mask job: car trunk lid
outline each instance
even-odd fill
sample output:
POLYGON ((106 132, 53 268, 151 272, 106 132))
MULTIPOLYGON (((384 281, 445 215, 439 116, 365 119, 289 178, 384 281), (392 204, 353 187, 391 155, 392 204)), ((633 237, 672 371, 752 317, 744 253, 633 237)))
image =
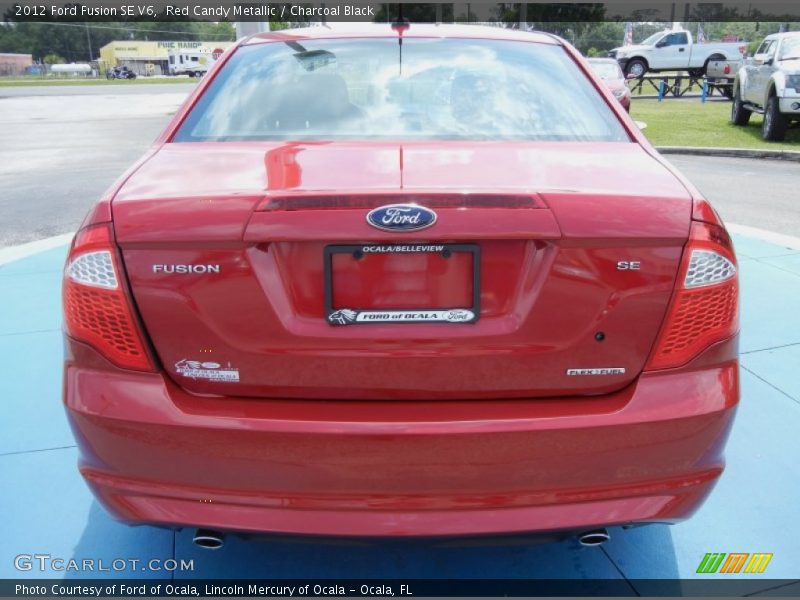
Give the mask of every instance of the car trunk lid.
POLYGON ((642 369, 663 319, 689 227, 691 204, 687 191, 661 163, 634 143, 498 143, 422 142, 418 143, 224 143, 166 144, 125 183, 112 204, 116 233, 137 307, 166 372, 187 390, 199 393, 260 397, 354 399, 454 399, 603 394, 628 385, 642 369), (439 215, 434 225, 415 231, 385 231, 369 225, 365 217, 372 208, 393 203, 420 203, 439 215), (412 313, 412 318, 351 323, 346 313, 331 321, 331 312, 350 310, 380 314, 412 313))

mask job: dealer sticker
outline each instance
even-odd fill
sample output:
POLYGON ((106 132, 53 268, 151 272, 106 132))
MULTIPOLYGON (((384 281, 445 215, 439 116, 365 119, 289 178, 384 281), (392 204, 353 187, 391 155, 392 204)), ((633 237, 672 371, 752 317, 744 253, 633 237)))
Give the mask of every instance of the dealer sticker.
POLYGON ((469 323, 476 321, 476 316, 473 311, 465 309, 456 309, 434 310, 425 309, 409 310, 386 310, 382 311, 370 310, 339 309, 330 313, 327 318, 330 325, 345 325, 367 323, 429 323, 433 322, 446 323, 469 323))
POLYGON ((239 382, 239 370, 229 365, 224 367, 219 363, 208 361, 200 361, 183 359, 175 364, 175 369, 178 374, 193 379, 203 379, 211 381, 226 382, 239 382))

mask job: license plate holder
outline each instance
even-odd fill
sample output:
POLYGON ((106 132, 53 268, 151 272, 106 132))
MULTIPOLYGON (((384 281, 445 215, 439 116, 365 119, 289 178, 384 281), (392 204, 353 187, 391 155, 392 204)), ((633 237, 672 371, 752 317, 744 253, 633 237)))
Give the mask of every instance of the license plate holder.
POLYGON ((414 324, 425 323, 448 324, 471 324, 478 321, 480 314, 480 247, 476 244, 441 243, 407 243, 381 244, 374 243, 351 245, 329 245, 324 248, 324 290, 325 318, 331 326, 377 324, 414 324), (466 306, 389 308, 335 307, 334 302, 333 260, 336 255, 351 254, 354 260, 360 260, 368 255, 377 254, 416 254, 418 253, 440 253, 444 259, 451 257, 456 253, 467 253, 472 267, 472 288, 469 294, 470 305, 466 306))

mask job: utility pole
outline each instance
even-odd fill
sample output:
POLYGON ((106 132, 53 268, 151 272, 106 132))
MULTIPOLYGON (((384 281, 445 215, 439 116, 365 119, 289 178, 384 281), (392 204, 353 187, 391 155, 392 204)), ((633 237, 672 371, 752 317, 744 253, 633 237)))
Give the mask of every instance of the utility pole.
POLYGON ((89 61, 90 63, 93 59, 93 53, 91 41, 89 25, 87 21, 85 24, 86 31, 87 41, 89 56, 89 61))

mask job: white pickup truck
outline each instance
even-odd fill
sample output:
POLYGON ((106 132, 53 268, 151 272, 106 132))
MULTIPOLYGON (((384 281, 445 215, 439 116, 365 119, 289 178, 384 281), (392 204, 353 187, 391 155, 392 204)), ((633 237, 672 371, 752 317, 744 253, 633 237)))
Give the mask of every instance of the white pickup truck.
POLYGON ((758 48, 752 58, 743 62, 738 70, 733 86, 733 101, 731 111, 731 121, 737 126, 746 126, 753 112, 763 114, 762 138, 769 141, 779 141, 783 140, 789 127, 800 123, 800 32, 786 32, 767 36, 758 48))
POLYGON ((713 42, 694 44, 690 31, 673 29, 661 31, 649 37, 639 44, 620 47, 610 51, 608 56, 617 59, 626 76, 641 77, 648 72, 671 71, 688 71, 691 76, 704 76, 710 61, 740 59, 747 51, 747 42, 713 42))

